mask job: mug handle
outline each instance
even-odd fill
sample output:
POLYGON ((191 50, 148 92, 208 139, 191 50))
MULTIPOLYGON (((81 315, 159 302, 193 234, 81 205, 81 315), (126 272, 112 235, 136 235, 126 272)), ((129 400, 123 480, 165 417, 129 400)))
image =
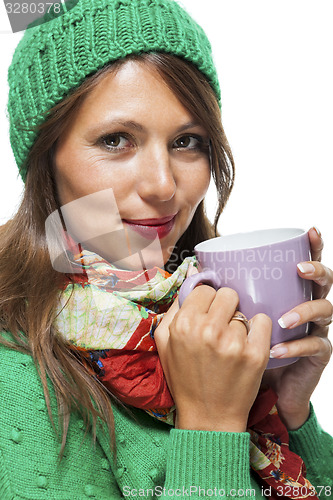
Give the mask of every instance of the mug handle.
POLYGON ((178 297, 179 301, 179 306, 181 307, 185 299, 194 288, 200 283, 207 284, 211 286, 217 290, 219 288, 219 284, 215 273, 211 270, 205 270, 205 271, 198 273, 187 278, 185 280, 181 286, 178 297))

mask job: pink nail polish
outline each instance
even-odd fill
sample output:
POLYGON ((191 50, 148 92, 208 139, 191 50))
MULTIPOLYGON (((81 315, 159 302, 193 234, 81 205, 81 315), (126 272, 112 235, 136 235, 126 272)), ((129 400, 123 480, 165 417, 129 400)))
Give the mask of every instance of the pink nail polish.
POLYGON ((289 350, 285 347, 281 347, 283 346, 279 347, 273 347, 270 351, 270 358, 276 358, 281 357, 287 353, 288 351, 289 350))
POLYGON ((315 267, 311 264, 306 262, 302 263, 297 264, 297 266, 300 271, 305 274, 310 274, 314 272, 315 271, 315 267))
POLYGON ((313 226, 314 231, 315 230, 319 237, 321 237, 321 233, 319 229, 315 226, 313 226))
POLYGON ((279 318, 278 322, 281 328, 289 328, 296 325, 299 321, 300 319, 300 315, 296 312, 292 312, 284 315, 280 318, 279 318))

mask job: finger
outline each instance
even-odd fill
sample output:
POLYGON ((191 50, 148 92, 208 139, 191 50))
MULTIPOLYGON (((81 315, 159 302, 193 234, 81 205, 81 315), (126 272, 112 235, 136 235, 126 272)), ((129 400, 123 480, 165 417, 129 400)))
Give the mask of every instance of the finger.
POLYGON ((326 299, 318 299, 310 301, 301 304, 282 316, 278 321, 279 325, 283 328, 291 329, 310 321, 315 323, 316 325, 326 327, 332 322, 333 310, 333 305, 326 299))
POLYGON ((199 313, 207 313, 212 302, 216 294, 217 293, 213 287, 204 284, 200 284, 200 286, 196 286, 189 294, 185 299, 182 305, 181 310, 182 314, 186 314, 190 318, 199 313))
POLYGON ((311 323, 310 335, 318 336, 323 337, 327 337, 329 333, 329 326, 324 327, 322 326, 318 326, 314 323, 311 323))
POLYGON ((333 283, 333 271, 329 268, 325 266, 321 263, 317 261, 308 261, 306 262, 301 262, 297 264, 297 268, 299 276, 305 279, 312 280, 319 285, 323 287, 326 286, 331 287, 333 283))
POLYGON ((179 310, 179 302, 177 297, 169 309, 164 315, 159 325, 155 330, 154 335, 154 339, 156 343, 158 350, 165 349, 169 338, 169 327, 172 321, 179 310))
POLYGON ((278 358, 303 357, 316 357, 321 358, 321 361, 328 362, 332 353, 332 346, 330 340, 326 337, 324 338, 316 336, 310 335, 305 338, 278 344, 272 347, 270 354, 270 358, 278 358))
POLYGON ((272 326, 272 320, 265 314, 256 314, 250 321, 250 330, 248 336, 248 343, 257 346, 264 352, 269 352, 270 344, 271 340, 272 326))
POLYGON ((225 325, 229 324, 235 312, 239 302, 239 296, 235 290, 227 287, 224 287, 219 289, 216 293, 215 297, 210 306, 209 310, 209 314, 211 321, 225 325))
POLYGON ((232 327, 238 322, 240 325, 237 326, 243 325, 242 332, 248 335, 250 327, 249 321, 248 320, 244 314, 239 311, 236 310, 233 315, 230 321, 229 325, 232 327))
POLYGON ((235 335, 239 335, 242 337, 247 337, 248 333, 248 331, 245 324, 243 322, 236 320, 231 320, 231 322, 229 324, 229 334, 233 337, 235 337, 235 335))
POLYGON ((316 261, 320 261, 321 260, 321 256, 324 244, 321 235, 320 231, 316 228, 312 227, 308 232, 310 243, 312 259, 316 261))

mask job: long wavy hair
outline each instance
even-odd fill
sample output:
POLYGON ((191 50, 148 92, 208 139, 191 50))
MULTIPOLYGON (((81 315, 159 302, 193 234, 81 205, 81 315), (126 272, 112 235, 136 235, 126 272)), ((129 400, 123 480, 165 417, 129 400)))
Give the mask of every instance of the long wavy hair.
MULTIPOLYGON (((12 219, 0 227, 0 328, 11 333, 13 342, 0 336, 1 342, 11 348, 30 354, 33 358, 42 382, 49 415, 54 428, 61 442, 61 457, 65 446, 71 413, 77 411, 82 417, 86 426, 96 439, 96 422, 99 417, 107 424, 111 443, 114 447, 114 423, 111 403, 112 397, 101 383, 93 376, 87 365, 52 328, 59 297, 59 289, 64 286, 65 276, 52 267, 45 234, 45 222, 48 216, 59 208, 57 189, 54 179, 54 158, 58 138, 71 122, 84 99, 105 76, 116 71, 125 61, 121 60, 108 65, 89 77, 76 89, 48 112, 44 123, 38 127, 38 135, 27 159, 27 175, 25 189, 20 207, 12 219), (56 428, 51 410, 48 378, 54 389, 60 426, 56 428)), ((234 180, 234 163, 231 151, 221 123, 221 114, 215 94, 205 77, 194 65, 172 55, 157 53, 151 53, 126 57, 156 70, 190 114, 202 124, 210 138, 210 162, 212 175, 217 189, 218 203, 214 223, 210 222, 206 216, 203 201, 198 207, 191 223, 174 250, 172 261, 167 263, 166 267, 180 263, 185 254, 191 255, 196 244, 217 235, 217 222, 231 191, 234 180)))

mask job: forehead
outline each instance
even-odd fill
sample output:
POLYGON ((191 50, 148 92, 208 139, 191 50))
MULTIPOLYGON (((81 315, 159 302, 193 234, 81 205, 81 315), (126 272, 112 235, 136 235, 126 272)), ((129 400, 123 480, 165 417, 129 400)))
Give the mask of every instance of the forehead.
POLYGON ((126 113, 134 113, 136 117, 145 115, 158 113, 161 119, 168 119, 168 118, 185 120, 191 118, 190 114, 169 87, 157 70, 151 66, 143 62, 133 61, 125 61, 120 67, 103 77, 88 95, 84 99, 79 110, 79 114, 81 119, 85 117, 90 120, 98 119, 98 118, 109 114, 126 113))

